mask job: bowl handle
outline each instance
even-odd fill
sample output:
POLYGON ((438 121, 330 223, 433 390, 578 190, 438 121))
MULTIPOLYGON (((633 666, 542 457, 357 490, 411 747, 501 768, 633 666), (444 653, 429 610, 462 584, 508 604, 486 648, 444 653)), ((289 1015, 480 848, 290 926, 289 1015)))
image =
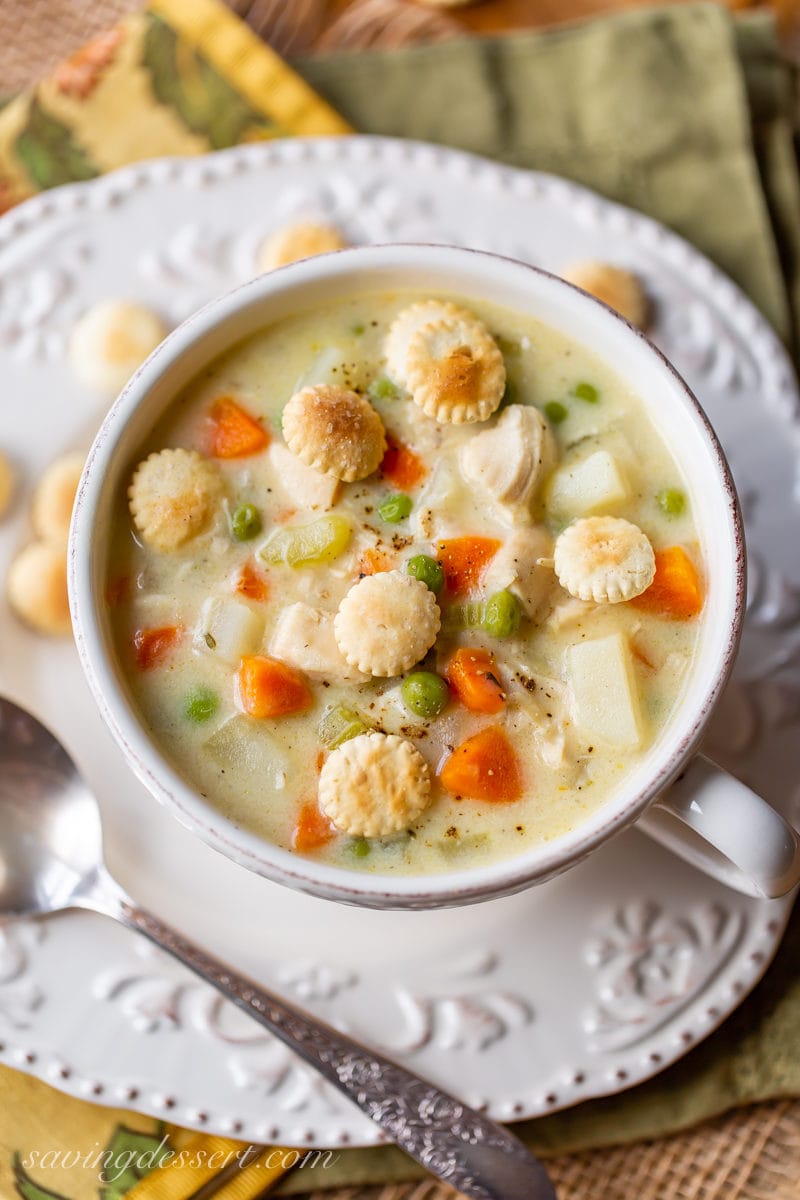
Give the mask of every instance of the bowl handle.
POLYGON ((785 895, 800 883, 800 841, 796 832, 781 815, 757 794, 705 757, 698 755, 638 822, 637 828, 696 867, 734 889, 757 898, 777 898, 785 895))

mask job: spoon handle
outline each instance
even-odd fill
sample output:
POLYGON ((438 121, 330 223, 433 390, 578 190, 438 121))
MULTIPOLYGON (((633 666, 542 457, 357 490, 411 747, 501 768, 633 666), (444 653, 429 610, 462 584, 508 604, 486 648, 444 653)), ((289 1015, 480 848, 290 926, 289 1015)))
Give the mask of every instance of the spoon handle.
POLYGON ((141 934, 176 958, 286 1044, 342 1092, 387 1133, 392 1140, 429 1171, 473 1200, 556 1200, 556 1194, 544 1168, 510 1132, 423 1079, 306 1014, 237 973, 131 900, 108 876, 98 877, 95 887, 78 903, 106 914, 141 934))

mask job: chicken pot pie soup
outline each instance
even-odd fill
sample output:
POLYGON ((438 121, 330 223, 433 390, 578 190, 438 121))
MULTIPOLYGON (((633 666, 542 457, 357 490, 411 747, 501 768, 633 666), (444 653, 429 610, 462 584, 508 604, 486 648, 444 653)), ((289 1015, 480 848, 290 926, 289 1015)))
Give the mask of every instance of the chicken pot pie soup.
POLYGON ((233 823, 299 856, 366 873, 423 875, 473 868, 513 856, 572 831, 612 798, 681 704, 703 621, 705 574, 688 484, 639 399, 613 369, 556 329, 484 302, 400 293, 357 295, 277 322, 219 357, 180 393, 141 449, 115 513, 107 589, 116 653, 144 721, 166 756, 206 799, 233 823))

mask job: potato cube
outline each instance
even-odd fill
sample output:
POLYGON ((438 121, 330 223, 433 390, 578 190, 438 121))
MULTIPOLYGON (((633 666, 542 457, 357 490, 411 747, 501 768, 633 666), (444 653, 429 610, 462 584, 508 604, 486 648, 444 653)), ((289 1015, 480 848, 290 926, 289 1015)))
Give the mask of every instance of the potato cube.
POLYGON ((287 500, 299 508, 328 510, 336 503, 341 487, 340 481, 332 476, 324 474, 308 466, 281 443, 273 441, 267 453, 269 463, 274 472, 276 482, 287 500))
POLYGON ((638 695, 628 642, 620 632, 599 639, 575 643, 567 649, 568 671, 574 699, 576 725, 587 735, 621 747, 638 747, 641 742, 641 721, 638 695))
POLYGON ((233 666, 237 665, 243 656, 251 654, 258 649, 263 633, 264 626, 263 617, 248 605, 230 597, 212 596, 205 601, 194 636, 194 642, 197 647, 215 655, 221 660, 233 666))
POLYGON ((555 511, 576 516, 614 507, 628 496, 628 488, 616 459, 607 450, 598 450, 574 464, 564 464, 554 472, 549 485, 549 503, 555 511))
POLYGON ((226 771, 238 771, 248 780, 280 789, 283 785, 289 765, 279 741, 266 730, 263 722, 257 722, 244 715, 236 715, 224 723, 203 745, 203 750, 217 766, 226 771))

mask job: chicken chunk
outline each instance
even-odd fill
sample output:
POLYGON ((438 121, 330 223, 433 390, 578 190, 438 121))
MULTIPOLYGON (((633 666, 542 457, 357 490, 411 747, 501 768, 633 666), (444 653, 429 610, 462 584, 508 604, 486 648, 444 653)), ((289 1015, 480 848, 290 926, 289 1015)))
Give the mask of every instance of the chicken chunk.
POLYGON ((514 707, 510 706, 506 715, 506 727, 512 740, 517 736, 520 740, 520 747, 528 755, 528 746, 532 740, 536 752, 544 766, 551 770, 560 771, 569 765, 566 731, 563 722, 546 719, 535 701, 526 701, 524 705, 514 707))
POLYGON ((291 502, 299 508, 329 510, 336 503, 341 487, 340 480, 308 466, 281 443, 273 440, 267 452, 267 459, 280 488, 291 502))
POLYGON ((553 573, 549 566, 540 564, 540 559, 548 559, 552 553, 552 542, 546 530, 539 526, 517 529, 507 538, 486 569, 483 578, 483 586, 488 594, 505 589, 511 591, 521 602, 527 616, 534 619, 543 606, 553 583, 553 573))
POLYGON ((359 682, 367 678, 358 669, 349 665, 339 649, 334 633, 334 614, 316 609, 302 602, 296 602, 283 609, 273 632, 268 653, 313 677, 318 677, 345 682, 359 682))
POLYGON ((527 405, 509 405, 502 413, 494 427, 474 436, 463 447, 460 454, 461 470, 468 481, 488 494, 509 524, 528 524, 532 521, 531 508, 543 481, 555 464, 556 451, 551 432, 537 410, 527 405))

